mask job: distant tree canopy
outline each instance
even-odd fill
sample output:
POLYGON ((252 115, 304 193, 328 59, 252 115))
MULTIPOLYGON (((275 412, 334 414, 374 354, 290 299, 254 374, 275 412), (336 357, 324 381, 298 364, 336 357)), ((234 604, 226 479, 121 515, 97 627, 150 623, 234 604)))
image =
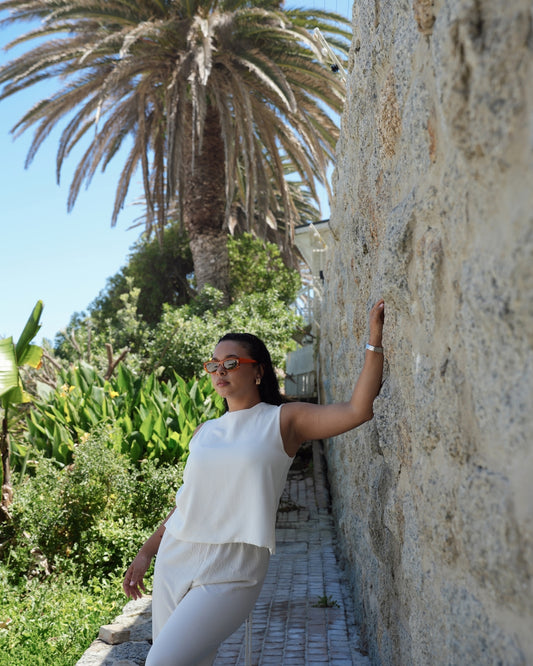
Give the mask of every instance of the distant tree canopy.
POLYGON ((192 258, 186 233, 177 225, 169 225, 164 231, 160 243, 155 237, 150 240, 142 239, 135 243, 130 252, 127 264, 107 280, 106 286, 89 306, 88 311, 97 326, 107 320, 116 321, 116 314, 122 307, 121 295, 129 291, 128 278, 132 278, 133 286, 140 289, 137 311, 147 324, 152 325, 159 321, 164 303, 174 306, 184 305, 189 302, 192 295, 189 276, 193 270, 192 258))
POLYGON ((230 265, 230 296, 232 302, 244 294, 261 293, 271 289, 275 289, 284 303, 289 304, 294 301, 301 285, 301 280, 299 272, 286 266, 278 248, 274 243, 262 241, 253 237, 251 233, 246 233, 241 236, 228 238, 228 242, 230 265))
POLYGON ((285 265, 278 247, 246 233, 239 237, 227 236, 230 261, 231 304, 227 305, 221 291, 208 286, 198 294, 193 290, 194 277, 186 235, 176 226, 166 228, 162 246, 156 240, 140 241, 133 246, 127 265, 108 280, 105 288, 88 307, 88 313, 74 313, 66 329, 56 336, 55 353, 69 363, 82 359, 96 365, 101 371, 105 371, 109 359, 106 344, 111 345, 116 355, 127 348, 126 362, 134 371, 150 371, 164 366, 165 376, 171 378, 173 370, 187 377, 202 370, 201 361, 226 330, 247 330, 265 338, 277 363, 283 365, 284 354, 295 345, 294 338, 304 323, 288 305, 295 301, 302 281, 298 271, 285 265))
MULTIPOLYGON (((160 320, 164 304, 178 306, 188 304, 195 292, 192 286, 194 282, 193 265, 186 234, 177 224, 166 227, 161 244, 157 239, 140 240, 132 247, 127 264, 114 275, 108 278, 106 286, 88 307, 88 312, 97 328, 107 320, 116 323, 116 314, 124 306, 121 296, 129 291, 128 278, 132 278, 132 286, 140 290, 137 305, 137 312, 148 325, 153 325, 160 320)), ((228 245, 230 260, 230 301, 234 301, 242 295, 276 289, 282 302, 289 304, 294 300, 301 285, 299 272, 285 265, 280 250, 274 243, 261 241, 248 232, 238 237, 228 236, 228 245)), ((75 319, 84 317, 76 312, 75 319)))

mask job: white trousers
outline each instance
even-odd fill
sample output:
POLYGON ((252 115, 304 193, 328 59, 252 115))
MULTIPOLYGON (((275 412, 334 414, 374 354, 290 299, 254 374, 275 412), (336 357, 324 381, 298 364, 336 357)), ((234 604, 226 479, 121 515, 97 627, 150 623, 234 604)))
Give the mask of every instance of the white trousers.
POLYGON ((240 627, 253 608, 258 597, 268 569, 269 549, 242 543, 216 544, 191 543, 177 540, 166 531, 157 554, 154 576, 152 603, 153 643, 144 666, 212 666, 218 647, 224 640, 240 627))

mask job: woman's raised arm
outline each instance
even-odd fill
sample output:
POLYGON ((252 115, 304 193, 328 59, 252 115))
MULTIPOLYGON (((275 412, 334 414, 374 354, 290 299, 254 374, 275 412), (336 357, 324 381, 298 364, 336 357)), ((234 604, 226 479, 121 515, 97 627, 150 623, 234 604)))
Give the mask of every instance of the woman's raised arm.
MULTIPOLYGON (((300 445, 306 441, 331 437, 355 428, 373 417, 373 403, 381 387, 383 367, 383 352, 366 348, 364 364, 356 383, 349 402, 325 405, 297 402, 284 404, 281 411, 281 432, 286 452, 291 456, 295 455, 300 445)), ((369 315, 369 345, 381 349, 384 318, 384 302, 381 298, 372 308, 369 315)))

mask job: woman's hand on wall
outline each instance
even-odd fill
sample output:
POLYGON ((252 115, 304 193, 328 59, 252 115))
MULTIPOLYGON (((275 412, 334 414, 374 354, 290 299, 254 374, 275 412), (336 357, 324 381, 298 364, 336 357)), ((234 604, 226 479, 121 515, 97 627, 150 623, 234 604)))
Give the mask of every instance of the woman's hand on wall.
POLYGON ((369 343, 374 346, 381 347, 382 343, 382 334, 384 322, 384 300, 380 299, 372 308, 369 314, 369 343))

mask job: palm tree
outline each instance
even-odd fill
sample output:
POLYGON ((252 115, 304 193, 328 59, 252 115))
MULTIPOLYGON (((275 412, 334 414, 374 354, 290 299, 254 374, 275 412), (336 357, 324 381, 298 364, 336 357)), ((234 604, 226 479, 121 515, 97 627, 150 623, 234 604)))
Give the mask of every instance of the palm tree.
POLYGON ((56 163, 58 180, 64 161, 79 142, 87 147, 76 168, 69 191, 68 210, 73 207, 82 184, 89 184, 99 165, 103 170, 123 146, 128 146, 116 193, 111 225, 115 225, 137 167, 141 168, 147 212, 146 230, 163 231, 169 210, 174 206, 189 235, 198 289, 209 283, 227 293, 228 260, 225 241, 234 202, 239 200, 248 228, 272 226, 272 215, 283 214, 284 244, 290 244, 297 211, 294 189, 284 176, 287 170, 296 173, 318 202, 315 180, 327 184, 326 168, 333 159, 338 129, 328 112, 341 113, 344 96, 343 84, 321 61, 321 50, 309 33, 318 26, 338 53, 346 54, 349 35, 344 18, 324 11, 284 10, 282 0, 106 0, 2 0, 0 10, 11 12, 0 24, 39 20, 39 26, 15 40, 8 47, 35 39, 41 43, 0 68, 1 100, 46 78, 61 81, 58 91, 29 109, 12 130, 17 136, 32 127, 35 133, 26 160, 27 166, 55 125, 63 123, 56 163))

